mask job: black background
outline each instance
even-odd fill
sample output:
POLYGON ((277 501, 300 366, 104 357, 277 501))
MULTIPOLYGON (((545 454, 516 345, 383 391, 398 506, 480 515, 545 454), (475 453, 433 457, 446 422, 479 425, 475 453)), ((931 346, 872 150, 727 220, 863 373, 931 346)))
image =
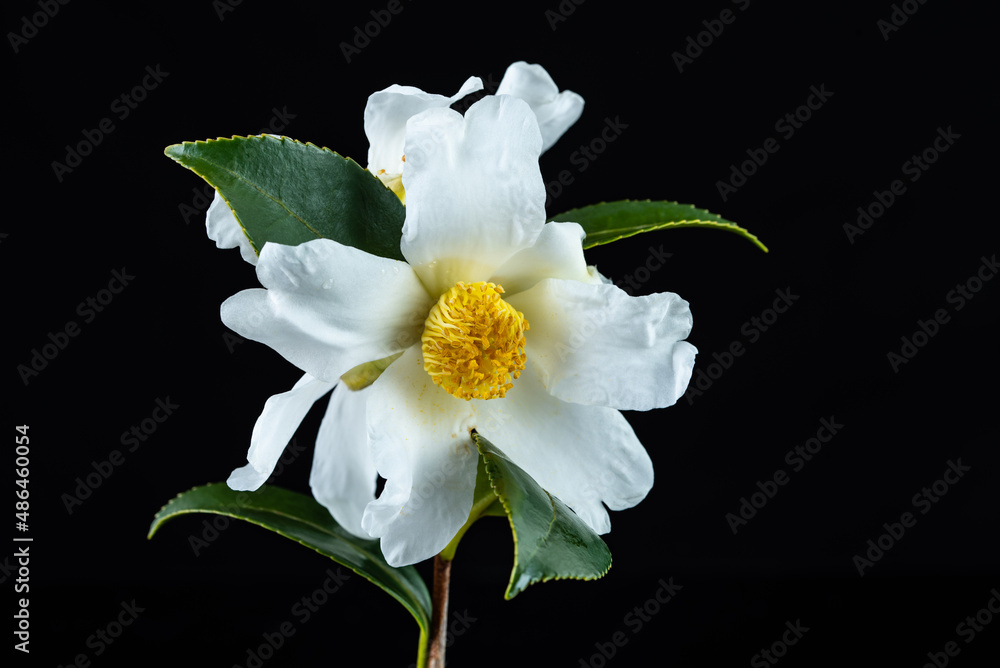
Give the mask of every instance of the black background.
MULTIPOLYGON (((152 665, 247 666, 247 652, 289 620, 296 631, 264 665, 409 665, 418 634, 407 613, 363 579, 354 576, 306 624, 297 623, 291 606, 323 584, 330 561, 253 525, 231 525, 196 557, 188 539, 203 532, 202 515, 178 519, 147 542, 147 524, 165 501, 190 486, 223 479, 244 460, 252 425, 267 397, 291 386, 301 373, 264 345, 227 342, 217 309, 227 296, 258 283, 236 251, 218 251, 204 233, 200 180, 162 155, 164 146, 181 141, 260 132, 281 111, 287 127, 271 129, 366 161, 362 114, 368 94, 396 82, 450 95, 473 73, 495 86, 510 61, 544 64, 558 84, 586 98, 584 115, 540 162, 547 183, 568 169, 572 180, 549 204, 551 214, 602 200, 653 198, 695 203, 742 224, 770 245, 766 255, 735 235, 703 230, 662 231, 587 252, 609 277, 639 276, 653 245, 673 254, 639 292, 675 291, 691 303, 700 371, 738 340, 746 349, 702 394, 668 409, 628 415, 654 460, 657 484, 640 506, 612 514, 614 567, 602 581, 536 585, 510 602, 502 601, 513 554, 505 522, 487 519, 468 533, 454 565, 451 609, 461 614, 448 665, 746 665, 798 621, 809 629, 780 665, 922 665, 952 640, 961 648, 955 666, 989 665, 1000 653, 1000 619, 966 642, 955 625, 984 608, 1000 583, 997 540, 996 281, 990 281, 959 311, 946 297, 997 253, 994 210, 996 89, 986 9, 936 2, 907 4, 915 13, 886 39, 878 24, 895 10, 887 1, 852 10, 828 3, 701 3, 695 7, 582 3, 540 3, 531 8, 407 3, 348 63, 342 50, 386 3, 320 9, 303 2, 215 4, 71 2, 33 32, 24 26, 40 5, 22 0, 5 5, 7 213, 0 231, 8 377, 5 430, 28 423, 31 437, 31 656, 15 653, 15 665, 68 665, 83 653, 95 666, 152 665), (823 417, 844 425, 735 536, 725 518, 785 464, 785 453, 815 435, 823 417), (907 510, 918 522, 860 577, 853 560, 907 510), (724 200, 716 184, 773 136, 781 149, 724 200), (907 189, 853 244, 843 229, 898 178, 907 189), (70 514, 62 498, 117 448, 125 461, 70 514), (71 320, 81 331, 26 385, 18 369, 71 320), (897 372, 886 357, 941 308, 950 318, 897 372), (958 459, 971 469, 923 516, 910 501, 958 459), (72 172, 57 177, 52 166, 107 116, 115 126, 72 172), (679 73, 673 58, 728 7, 736 18, 679 73), (119 440, 166 399, 180 406, 132 453, 119 440), (89 322, 76 309, 124 268, 135 279, 89 322), (941 127, 960 137, 914 182, 902 165, 931 145, 941 127), (101 655, 87 637, 111 623, 132 599, 143 612, 101 655), (111 103, 143 80, 147 66, 169 74, 122 120, 111 103), (833 93, 790 138, 774 124, 807 101, 812 85, 833 93), (683 589, 637 630, 625 617, 671 579, 683 589), (743 325, 773 305, 777 289, 799 297, 754 343, 743 325), (623 124, 621 134, 581 171, 578 150, 600 136, 608 118, 623 124), (14 51, 9 32, 31 36, 14 51), (619 631, 612 659, 600 657, 619 631)), ((275 482, 306 491, 318 408, 297 433, 301 451, 275 482)), ((2 573, 5 610, 16 609, 9 559, 2 573)))

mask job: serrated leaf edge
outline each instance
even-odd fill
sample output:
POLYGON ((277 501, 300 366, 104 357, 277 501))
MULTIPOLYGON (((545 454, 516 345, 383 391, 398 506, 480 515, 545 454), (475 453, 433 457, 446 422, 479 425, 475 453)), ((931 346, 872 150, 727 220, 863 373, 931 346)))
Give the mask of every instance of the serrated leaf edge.
MULTIPOLYGON (((417 616, 417 612, 412 609, 411 605, 370 577, 346 564, 340 562, 329 555, 295 537, 257 521, 219 510, 194 508, 178 511, 167 517, 160 517, 161 513, 173 502, 194 490, 213 485, 219 483, 207 483, 177 494, 166 503, 160 509, 154 516, 154 520, 147 535, 147 539, 151 539, 163 524, 177 516, 196 513, 207 513, 228 516, 260 527, 298 543, 339 564, 379 587, 383 591, 395 599, 409 611, 423 631, 429 632, 430 617, 426 617, 426 624, 417 616)), ((306 520, 270 509, 262 508, 243 504, 244 507, 260 511, 271 512, 276 515, 289 518, 316 529, 335 538, 340 538, 324 528, 306 520)), ((395 582, 405 585, 405 581, 398 577, 395 568, 388 566, 395 582)), ((369 550, 358 550, 370 554, 369 550)), ((428 603, 430 598, 428 592, 428 603)))
MULTIPOLYGON (((497 488, 487 466, 486 471, 492 489, 503 507, 510 525, 514 547, 514 563, 504 596, 505 600, 510 600, 532 585, 557 580, 593 581, 604 577, 610 570, 613 562, 613 558, 609 560, 607 568, 596 576, 550 575, 531 579, 523 586, 516 591, 513 591, 519 558, 519 542, 512 518, 512 512, 507 501, 497 488)), ((556 510, 553 497, 547 490, 541 489, 549 499, 552 510, 552 519, 543 541, 547 539, 556 520, 556 510)), ((486 454, 479 442, 479 435, 475 434, 476 445, 481 455, 485 458, 486 454)), ((500 454, 503 458, 510 462, 506 455, 500 454)))
MULTIPOLYGON (((296 144, 317 149, 323 152, 327 152, 356 165, 363 171, 368 173, 384 188, 391 191, 380 179, 353 159, 327 147, 317 145, 311 142, 302 142, 293 138, 282 135, 271 135, 266 133, 258 135, 233 135, 229 137, 218 137, 211 139, 185 141, 167 146, 164 150, 164 154, 185 168, 190 170, 212 186, 224 201, 233 214, 254 251, 259 256, 260 248, 248 232, 239 215, 229 201, 209 179, 200 171, 192 166, 186 164, 180 159, 169 152, 172 148, 194 145, 259 139, 263 141, 274 140, 283 143, 287 141, 296 144)), ((324 238, 304 220, 293 212, 282 202, 272 197, 257 185, 241 177, 229 169, 203 158, 197 158, 213 165, 237 178, 256 190, 264 196, 277 204, 305 227, 318 238, 324 238)))
MULTIPOLYGON (((733 222, 722 219, 726 222, 696 219, 673 221, 657 224, 652 227, 630 228, 622 228, 636 230, 629 234, 624 234, 588 244, 586 237, 583 241, 584 250, 634 236, 643 232, 655 231, 672 227, 701 227, 721 229, 735 233, 750 241, 767 254, 770 250, 761 242, 757 236, 733 222)), ((623 199, 625 200, 603 201, 594 204, 573 208, 549 218, 546 222, 553 222, 557 218, 567 217, 577 211, 607 204, 626 203, 661 203, 689 207, 697 211, 722 218, 722 216, 709 210, 698 207, 693 204, 667 200, 653 200, 649 199, 639 200, 623 199)))

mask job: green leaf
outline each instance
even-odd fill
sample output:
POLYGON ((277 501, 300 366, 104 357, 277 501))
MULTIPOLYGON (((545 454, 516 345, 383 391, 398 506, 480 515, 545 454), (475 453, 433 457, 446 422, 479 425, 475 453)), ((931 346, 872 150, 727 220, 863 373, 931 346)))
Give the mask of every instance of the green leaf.
POLYGON ((768 252, 767 247, 754 235, 736 224, 708 211, 696 208, 691 205, 665 201, 644 201, 623 200, 592 205, 570 210, 549 219, 555 222, 577 222, 585 229, 586 236, 582 245, 585 249, 623 239, 640 233, 669 228, 697 227, 718 229, 735 233, 749 240, 762 250, 768 252))
POLYGON ((202 177, 219 192, 233 211, 258 255, 265 242, 295 245, 317 238, 327 238, 384 257, 403 260, 399 245, 405 210, 398 197, 376 177, 353 161, 328 149, 282 137, 260 135, 181 143, 167 146, 165 154, 202 177))
POLYGON ((307 546, 348 568, 377 585, 398 601, 413 615, 421 629, 421 645, 428 632, 431 615, 431 599, 425 584, 414 567, 393 568, 384 560, 377 541, 358 538, 338 525, 323 506, 310 497, 278 487, 264 486, 254 493, 233 491, 223 482, 192 488, 168 502, 155 516, 147 537, 151 538, 163 523, 182 514, 199 512, 225 515, 256 524, 307 546))
POLYGON ((515 560, 505 597, 509 600, 532 584, 555 579, 577 579, 590 580, 602 577, 611 568, 611 554, 606 544, 589 526, 561 501, 544 490, 526 473, 512 462, 488 440, 476 433, 474 437, 485 462, 486 471, 494 491, 507 514, 512 530, 515 548, 515 560))

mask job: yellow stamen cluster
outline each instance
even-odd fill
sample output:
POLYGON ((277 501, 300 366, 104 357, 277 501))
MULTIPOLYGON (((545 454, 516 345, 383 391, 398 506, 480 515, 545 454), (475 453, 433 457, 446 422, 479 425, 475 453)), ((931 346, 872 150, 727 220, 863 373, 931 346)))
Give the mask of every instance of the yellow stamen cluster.
POLYGON ((530 328, 527 320, 502 299, 503 288, 492 283, 480 282, 469 284, 460 282, 441 296, 428 315, 422 337, 424 368, 434 381, 452 395, 466 400, 503 397, 525 366, 525 332, 530 328))

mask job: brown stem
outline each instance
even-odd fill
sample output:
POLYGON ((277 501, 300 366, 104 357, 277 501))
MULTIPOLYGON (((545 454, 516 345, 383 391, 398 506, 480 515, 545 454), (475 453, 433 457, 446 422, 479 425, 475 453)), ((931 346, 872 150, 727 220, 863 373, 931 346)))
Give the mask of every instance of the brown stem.
POLYGON ((446 643, 448 605, 451 561, 443 558, 439 555, 434 558, 434 568, 432 592, 432 617, 430 633, 430 639, 431 643, 428 658, 428 668, 444 668, 446 643))

